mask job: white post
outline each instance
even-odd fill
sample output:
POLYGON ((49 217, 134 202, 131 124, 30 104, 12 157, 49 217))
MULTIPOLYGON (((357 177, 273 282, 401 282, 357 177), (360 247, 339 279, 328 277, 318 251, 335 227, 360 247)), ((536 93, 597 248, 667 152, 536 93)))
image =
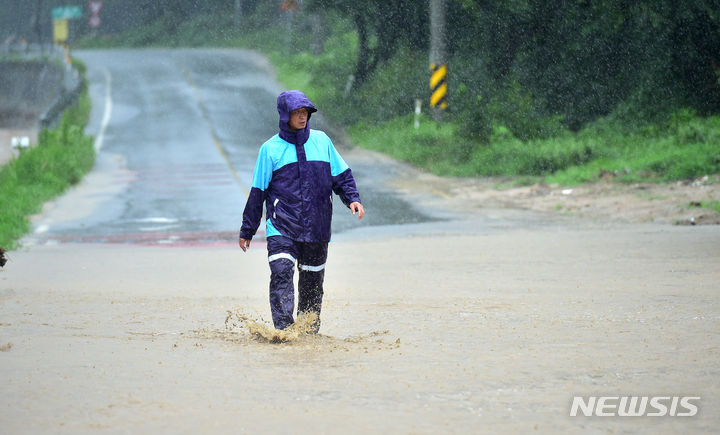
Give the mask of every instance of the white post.
POLYGON ((419 128, 419 119, 421 112, 422 99, 415 99, 415 111, 414 124, 414 128, 417 129, 419 128))

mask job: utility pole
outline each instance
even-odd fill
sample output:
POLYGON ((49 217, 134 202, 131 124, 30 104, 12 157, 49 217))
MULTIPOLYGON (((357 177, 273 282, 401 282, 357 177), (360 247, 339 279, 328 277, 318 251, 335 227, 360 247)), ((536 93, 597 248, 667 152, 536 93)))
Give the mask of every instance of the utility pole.
POLYGON ((33 22, 38 43, 40 47, 41 51, 41 55, 44 56, 43 33, 43 29, 44 21, 42 20, 43 14, 43 0, 37 0, 36 5, 35 16, 33 22))
POLYGON ((430 0, 430 65, 431 75, 430 82, 431 94, 430 105, 432 109, 434 120, 438 122, 442 119, 443 114, 448 105, 447 84, 447 74, 446 33, 446 0, 430 0))
POLYGON ((242 8, 242 0, 235 0, 235 5, 234 22, 236 30, 241 28, 243 15, 242 8))

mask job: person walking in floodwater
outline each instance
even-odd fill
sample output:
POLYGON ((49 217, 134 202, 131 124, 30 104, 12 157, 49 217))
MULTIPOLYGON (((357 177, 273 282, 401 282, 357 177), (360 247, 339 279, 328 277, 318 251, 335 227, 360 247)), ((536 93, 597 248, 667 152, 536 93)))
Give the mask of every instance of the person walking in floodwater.
POLYGON ((264 202, 266 210, 266 231, 268 258, 271 272, 270 285, 270 305, 275 329, 284 329, 293 324, 295 293, 293 279, 295 262, 299 270, 297 315, 313 313, 318 316, 312 328, 317 333, 320 326, 320 314, 322 302, 324 274, 331 232, 332 206, 332 193, 337 194, 346 206, 361 220, 365 213, 352 172, 324 131, 309 129, 309 121, 316 108, 303 92, 292 90, 281 93, 277 99, 280 132, 261 145, 254 171, 252 186, 243 214, 243 221, 239 236, 239 247, 246 252, 261 220, 264 202))

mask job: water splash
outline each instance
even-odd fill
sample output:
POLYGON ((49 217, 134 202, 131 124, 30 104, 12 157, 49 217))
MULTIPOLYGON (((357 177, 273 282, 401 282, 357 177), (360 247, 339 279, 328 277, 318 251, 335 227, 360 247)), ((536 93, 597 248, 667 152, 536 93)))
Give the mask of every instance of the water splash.
POLYGON ((285 330, 278 330, 271 326, 264 320, 251 317, 239 310, 233 311, 226 311, 225 330, 205 331, 201 334, 204 338, 216 337, 227 341, 240 342, 246 344, 250 341, 258 343, 290 344, 310 347, 314 349, 324 349, 330 352, 337 350, 341 351, 360 350, 366 352, 377 350, 385 350, 398 349, 401 345, 401 340, 397 337, 390 338, 390 330, 373 331, 366 334, 356 335, 343 338, 339 338, 315 332, 318 318, 316 313, 300 313, 294 323, 285 330))
POLYGON ((227 316, 225 320, 225 326, 227 331, 233 331, 239 328, 244 328, 251 336, 257 340, 273 343, 282 343, 296 341, 311 336, 315 335, 316 326, 319 319, 316 313, 300 313, 294 323, 284 330, 278 330, 261 320, 254 319, 240 312, 227 311, 227 316))

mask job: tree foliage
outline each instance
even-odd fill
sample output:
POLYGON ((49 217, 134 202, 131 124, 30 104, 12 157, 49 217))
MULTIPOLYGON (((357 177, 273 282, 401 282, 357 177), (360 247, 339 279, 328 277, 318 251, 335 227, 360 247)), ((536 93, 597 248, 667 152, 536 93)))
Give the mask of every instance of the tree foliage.
POLYGON ((536 0, 519 1, 464 0, 452 10, 462 24, 451 29, 450 46, 457 63, 468 69, 479 69, 470 59, 470 53, 477 53, 475 63, 482 63, 483 74, 478 81, 463 83, 469 88, 484 90, 482 97, 504 104, 511 103, 517 83, 532 100, 533 110, 539 118, 560 117, 566 126, 576 129, 599 117, 614 113, 639 116, 647 120, 658 117, 679 106, 689 106, 704 114, 720 112, 720 88, 718 84, 718 66, 720 59, 720 2, 712 0, 637 2, 622 0, 551 2, 536 0), (457 32, 458 28, 473 30, 457 32))
POLYGON ((312 12, 327 11, 333 11, 345 14, 351 18, 358 36, 358 53, 354 76, 356 84, 360 85, 366 82, 374 70, 381 64, 387 61, 396 53, 399 46, 403 43, 418 47, 426 44, 427 24, 427 12, 425 3, 412 0, 396 0, 392 1, 374 0, 359 1, 353 0, 307 0, 308 10, 312 12))
MULTIPOLYGON (((720 112, 720 0, 704 0, 639 2, 624 0, 549 2, 541 0, 448 0, 448 56, 450 60, 451 113, 463 124, 468 135, 478 138, 487 138, 494 124, 505 125, 517 136, 526 139, 553 135, 563 128, 575 130, 600 117, 611 115, 635 122, 658 121, 677 107, 689 107, 704 115, 720 112)), ((355 74, 360 90, 376 69, 385 67, 403 44, 418 56, 428 56, 428 2, 393 1, 308 0, 311 9, 339 11, 352 18, 359 42, 355 74)), ((391 68, 397 74, 397 64, 391 68)))
MULTIPOLYGON (((495 126, 505 126, 520 140, 551 136, 564 129, 577 130, 602 117, 615 117, 630 125, 660 121, 677 108, 689 108, 701 115, 720 114, 720 0, 656 0, 651 2, 627 0, 573 0, 557 2, 542 0, 446 0, 450 99, 449 113, 462 127, 463 132, 474 139, 487 139, 495 126)), ((237 21, 227 18, 242 13, 243 27, 230 29, 237 32, 278 30, 273 33, 291 52, 306 51, 317 58, 330 59, 334 56, 308 47, 309 34, 349 41, 336 33, 351 31, 355 36, 342 55, 355 57, 351 69, 334 68, 354 77, 354 90, 347 99, 347 76, 329 80, 336 85, 337 101, 355 104, 362 100, 384 105, 362 113, 369 122, 403 114, 411 99, 428 96, 426 68, 417 72, 418 65, 428 64, 429 0, 298 0, 299 11, 283 12, 279 0, 107 0, 103 5, 101 33, 143 28, 132 41, 133 46, 171 40, 176 32, 188 31, 188 23, 212 23, 216 26, 237 26, 237 21), (383 92, 378 85, 406 81, 383 92), (202 15, 213 15, 219 19, 196 21, 202 15), (320 22, 324 32, 316 31, 320 22)), ((30 14, 42 4, 43 17, 62 0, 9 1, 7 21, 30 14)), ((203 33, 222 34, 215 28, 194 31, 199 40, 203 33)), ((328 66, 318 66, 318 71, 328 71, 328 66)))

